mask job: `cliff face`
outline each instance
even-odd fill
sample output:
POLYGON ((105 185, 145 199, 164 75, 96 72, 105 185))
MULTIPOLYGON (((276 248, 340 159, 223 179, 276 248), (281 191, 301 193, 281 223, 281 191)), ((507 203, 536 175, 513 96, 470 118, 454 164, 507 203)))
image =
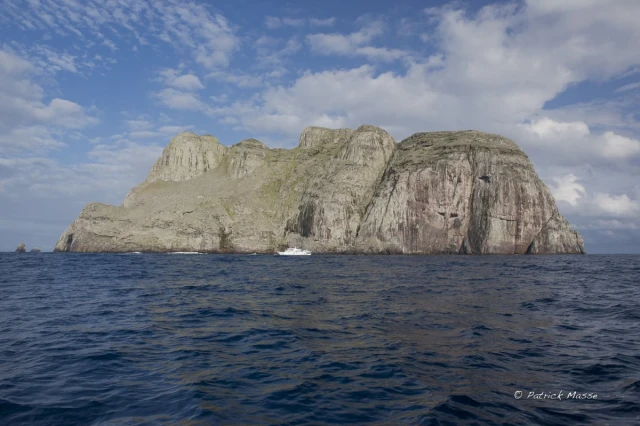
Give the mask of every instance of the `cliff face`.
POLYGON ((213 137, 182 133, 172 140, 143 183, 133 188, 120 207, 94 203, 87 205, 58 241, 55 251, 94 252, 155 251, 272 252, 282 247, 298 245, 316 252, 469 254, 584 253, 583 240, 559 213, 549 190, 538 177, 527 157, 515 143, 503 137, 474 131, 418 133, 397 144, 384 130, 373 126, 362 126, 356 130, 309 127, 302 133, 299 146, 291 150, 271 149, 255 139, 245 140, 227 149, 213 137))

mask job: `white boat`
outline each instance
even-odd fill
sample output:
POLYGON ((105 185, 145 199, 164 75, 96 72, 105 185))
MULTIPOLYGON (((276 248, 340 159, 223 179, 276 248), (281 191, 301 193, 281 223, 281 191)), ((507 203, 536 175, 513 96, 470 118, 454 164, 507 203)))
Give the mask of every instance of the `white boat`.
POLYGON ((288 248, 283 252, 278 252, 278 255, 311 255, 311 252, 307 250, 299 249, 296 247, 292 248, 288 248))

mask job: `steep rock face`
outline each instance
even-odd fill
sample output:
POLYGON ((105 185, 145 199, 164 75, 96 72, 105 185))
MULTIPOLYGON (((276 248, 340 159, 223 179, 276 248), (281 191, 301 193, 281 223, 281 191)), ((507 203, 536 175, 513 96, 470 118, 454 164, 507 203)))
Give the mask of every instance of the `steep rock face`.
POLYGON ((301 135, 298 146, 304 148, 317 146, 321 143, 327 143, 338 144, 346 142, 355 131, 351 129, 330 129, 319 127, 312 126, 305 128, 301 135))
MULTIPOLYGON (((473 131, 421 133, 411 136, 400 143, 363 221, 358 237, 358 244, 361 250, 412 253, 523 254, 527 252, 533 239, 551 218, 559 214, 550 191, 537 176, 528 158, 514 142, 500 136, 473 131)), ((560 252, 580 252, 581 242, 568 236, 563 240, 563 248, 573 245, 573 249, 561 248, 560 252)), ((558 227, 556 231, 569 228, 567 224, 558 227)))
POLYGON ((164 150, 162 156, 154 165, 148 176, 147 181, 150 182, 161 180, 166 181, 182 181, 190 179, 216 167, 224 156, 227 150, 225 146, 221 145, 215 137, 209 135, 200 137, 193 133, 189 132, 183 132, 174 138, 164 150))
MULTIPOLYGON (((286 231, 304 237, 300 244, 324 251, 340 251, 354 243, 362 216, 396 144, 392 137, 383 130, 373 126, 361 126, 346 140, 330 159, 324 168, 316 174, 305 191, 298 207, 298 214, 287 223, 286 231)), ((334 135, 328 133, 327 138, 330 142, 334 135)))
POLYGON ((110 206, 99 203, 88 204, 57 242, 55 251, 112 252, 135 251, 271 252, 292 245, 302 246, 315 252, 520 254, 525 253, 584 253, 583 241, 559 213, 549 190, 539 179, 527 157, 514 142, 502 137, 474 131, 421 133, 412 136, 397 144, 383 129, 366 125, 354 130, 344 129, 334 130, 311 127, 304 130, 298 147, 290 150, 272 149, 252 138, 227 148, 219 144, 215 138, 183 133, 173 139, 146 179, 129 193, 122 206, 110 206))
POLYGON ((267 146, 261 142, 255 139, 247 139, 231 147, 229 151, 230 159, 230 169, 229 174, 234 178, 241 178, 251 173, 263 164, 269 150, 267 146))
POLYGON ((135 194, 150 183, 158 181, 187 181, 217 167, 224 158, 227 153, 228 148, 220 144, 217 138, 209 135, 199 136, 191 132, 182 132, 171 140, 167 147, 163 151, 162 156, 156 161, 144 182, 132 189, 125 199, 124 206, 131 205, 135 194))

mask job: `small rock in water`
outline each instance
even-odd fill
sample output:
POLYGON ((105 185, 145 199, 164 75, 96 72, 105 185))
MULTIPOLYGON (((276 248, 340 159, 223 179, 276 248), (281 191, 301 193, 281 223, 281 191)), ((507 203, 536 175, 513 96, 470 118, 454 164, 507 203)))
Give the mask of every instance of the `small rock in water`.
POLYGON ((24 253, 26 252, 26 248, 25 244, 21 242, 16 249, 15 252, 24 253))
POLYGON ((39 248, 35 247, 29 251, 32 253, 39 253, 42 251, 39 248))

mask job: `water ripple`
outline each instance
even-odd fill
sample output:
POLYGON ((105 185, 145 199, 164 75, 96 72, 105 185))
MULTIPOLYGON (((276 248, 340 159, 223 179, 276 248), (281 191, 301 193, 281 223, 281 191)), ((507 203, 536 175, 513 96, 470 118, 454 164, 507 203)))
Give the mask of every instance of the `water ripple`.
POLYGON ((359 256, 314 256, 300 260, 266 256, 207 256, 42 254, 35 256, 0 253, 0 424, 156 425, 371 424, 451 425, 466 424, 640 424, 640 288, 637 284, 640 256, 489 256, 485 257, 359 256), (563 391, 560 400, 551 396, 563 391))

